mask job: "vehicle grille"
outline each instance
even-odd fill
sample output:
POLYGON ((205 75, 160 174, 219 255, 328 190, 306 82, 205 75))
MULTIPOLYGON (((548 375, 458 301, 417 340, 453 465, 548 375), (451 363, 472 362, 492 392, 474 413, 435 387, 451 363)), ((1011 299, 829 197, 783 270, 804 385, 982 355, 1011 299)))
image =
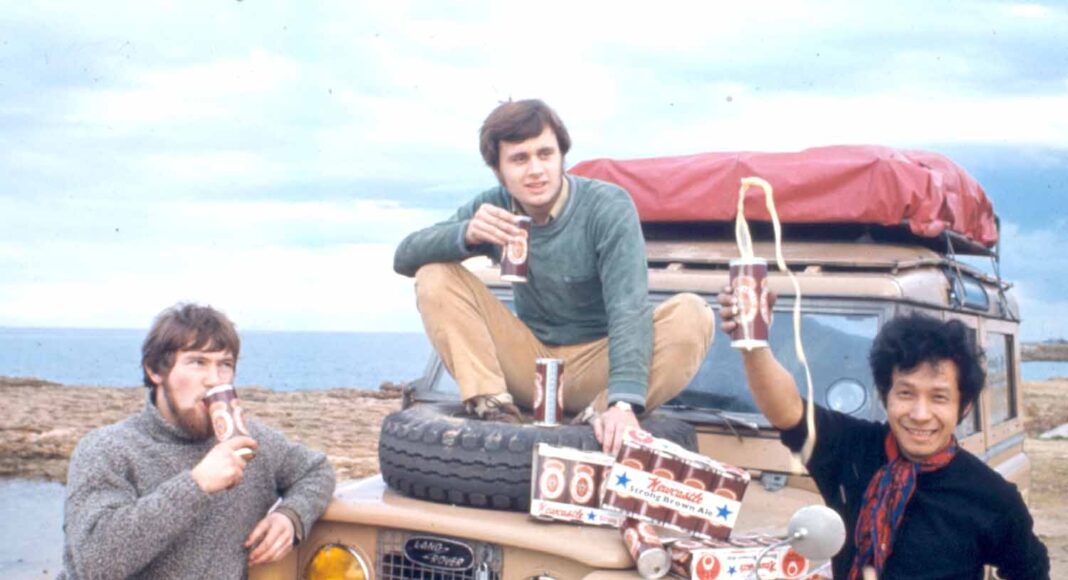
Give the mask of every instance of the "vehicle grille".
POLYGON ((377 570, 376 578, 383 580, 415 579, 424 580, 500 580, 502 564, 501 547, 492 544, 455 538, 403 531, 383 529, 378 532, 378 551, 376 560, 377 570), (470 569, 459 571, 442 570, 409 560, 405 555, 404 548, 406 541, 413 536, 439 538, 443 540, 465 544, 471 548, 474 554, 474 562, 470 569))

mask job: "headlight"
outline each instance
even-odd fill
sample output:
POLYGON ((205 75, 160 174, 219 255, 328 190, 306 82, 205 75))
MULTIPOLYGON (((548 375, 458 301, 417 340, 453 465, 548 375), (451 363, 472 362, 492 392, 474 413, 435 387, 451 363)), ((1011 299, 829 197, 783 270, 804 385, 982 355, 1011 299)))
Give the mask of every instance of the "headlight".
POLYGON ((863 407, 867 397, 865 388, 858 381, 851 379, 841 379, 832 384, 827 391, 827 404, 831 409, 848 414, 854 413, 863 407))
POLYGON ((369 580, 371 577, 367 563, 357 550, 351 547, 339 544, 327 544, 319 548, 306 567, 304 575, 305 580, 369 580))

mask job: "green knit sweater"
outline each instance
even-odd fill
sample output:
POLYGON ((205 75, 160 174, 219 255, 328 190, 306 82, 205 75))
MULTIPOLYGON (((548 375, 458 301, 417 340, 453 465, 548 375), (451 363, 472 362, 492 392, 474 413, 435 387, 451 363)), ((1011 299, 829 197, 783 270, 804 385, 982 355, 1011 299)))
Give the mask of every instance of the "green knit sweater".
POLYGON ((214 445, 214 440, 191 441, 176 427, 166 422, 150 400, 142 413, 86 434, 75 449, 69 468, 64 523, 65 538, 63 579, 130 578, 239 578, 247 576, 248 551, 242 545, 255 525, 281 496, 279 510, 294 519, 298 540, 322 513, 332 495, 335 483, 334 470, 323 454, 287 440, 283 435, 253 420, 248 427, 259 445, 257 456, 247 465, 242 482, 235 488, 208 496, 191 478, 191 470, 214 445))
MULTIPOLYGON (((533 225, 530 237, 528 283, 513 285, 516 313, 542 342, 550 345, 577 344, 609 336, 609 402, 624 401, 644 407, 652 345, 652 316, 647 294, 647 266, 643 236, 635 207, 628 193, 617 186, 600 181, 569 175, 570 195, 559 217, 545 225, 533 225)), ((490 244, 467 248, 463 240, 468 223, 481 204, 487 203, 510 209, 513 199, 504 187, 496 187, 480 194, 459 209, 448 220, 409 235, 396 250, 394 268, 400 274, 411 276, 424 264, 436 262, 457 262, 481 253, 499 262, 501 248, 490 244)))

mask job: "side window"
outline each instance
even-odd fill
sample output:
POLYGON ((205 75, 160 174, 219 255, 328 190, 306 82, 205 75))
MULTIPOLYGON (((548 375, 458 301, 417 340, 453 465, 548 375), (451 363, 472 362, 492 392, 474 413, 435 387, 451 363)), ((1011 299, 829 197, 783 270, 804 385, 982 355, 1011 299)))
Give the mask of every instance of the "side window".
MULTIPOLYGON (((981 430, 981 414, 980 409, 981 399, 977 398, 969 411, 957 427, 955 433, 958 439, 962 439, 978 432, 981 430)), ((977 332, 972 328, 968 328, 970 337, 973 342, 978 343, 977 336, 977 332)))
POLYGON ((968 413, 957 427, 955 433, 958 439, 962 439, 980 431, 980 415, 979 410, 980 402, 978 398, 968 413))
POLYGON ((986 351, 986 361, 987 379, 986 388, 989 392, 988 398, 990 407, 989 412, 991 424, 996 425, 1017 417, 1017 412, 1015 402, 1016 386, 1014 382, 1015 377, 1009 370, 1013 368, 1011 358, 1014 352, 1011 336, 998 333, 989 333, 986 351))

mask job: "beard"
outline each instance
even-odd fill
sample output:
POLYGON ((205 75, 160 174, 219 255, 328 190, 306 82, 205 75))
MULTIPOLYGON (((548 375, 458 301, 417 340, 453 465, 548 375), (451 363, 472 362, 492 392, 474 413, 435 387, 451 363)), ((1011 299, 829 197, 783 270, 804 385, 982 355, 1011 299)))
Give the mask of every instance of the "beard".
POLYGON ((165 381, 159 388, 163 388, 164 401, 167 406, 171 416, 175 418, 177 425, 187 436, 196 441, 202 441, 214 436, 214 432, 206 409, 199 403, 192 409, 180 410, 173 397, 172 392, 165 381))

